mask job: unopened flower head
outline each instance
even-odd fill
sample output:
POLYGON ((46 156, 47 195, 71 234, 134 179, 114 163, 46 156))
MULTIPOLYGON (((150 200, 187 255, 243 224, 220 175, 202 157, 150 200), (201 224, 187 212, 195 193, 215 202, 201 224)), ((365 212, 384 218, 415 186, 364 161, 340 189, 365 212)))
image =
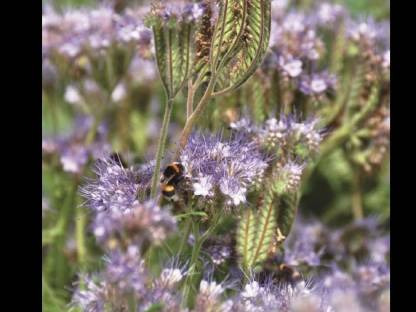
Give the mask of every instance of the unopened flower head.
POLYGON ((287 193, 294 193, 299 189, 302 174, 305 167, 305 163, 300 163, 293 161, 289 161, 281 167, 278 167, 275 172, 275 176, 273 178, 274 183, 275 181, 274 187, 275 191, 280 194, 287 193))
POLYGON ((284 116, 277 120, 276 118, 272 118, 266 121, 263 126, 258 129, 258 140, 261 145, 269 150, 274 150, 278 148, 285 148, 291 150, 295 158, 299 157, 303 159, 307 158, 310 154, 318 151, 320 143, 322 139, 322 131, 318 127, 318 120, 313 118, 307 120, 302 122, 298 122, 296 117, 292 116, 284 116))
POLYGON ((204 279, 200 282, 199 292, 196 297, 196 311, 200 312, 207 311, 213 311, 218 310, 221 304, 220 298, 224 291, 225 290, 221 284, 218 284, 214 281, 208 281, 204 279))

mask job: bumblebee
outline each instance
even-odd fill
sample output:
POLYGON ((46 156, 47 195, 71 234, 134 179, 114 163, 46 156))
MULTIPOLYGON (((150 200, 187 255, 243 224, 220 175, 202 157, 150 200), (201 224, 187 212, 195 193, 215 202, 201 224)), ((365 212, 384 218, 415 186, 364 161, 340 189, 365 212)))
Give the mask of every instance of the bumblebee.
POLYGON ((288 284, 295 285, 302 280, 302 274, 297 270, 293 267, 281 262, 279 259, 273 258, 268 258, 263 265, 263 269, 259 275, 260 282, 266 282, 272 275, 272 280, 280 284, 288 284))
POLYGON ((164 170, 160 181, 162 194, 166 197, 170 199, 174 199, 176 193, 176 189, 178 185, 183 179, 184 169, 183 165, 178 162, 173 162, 167 166, 164 170))

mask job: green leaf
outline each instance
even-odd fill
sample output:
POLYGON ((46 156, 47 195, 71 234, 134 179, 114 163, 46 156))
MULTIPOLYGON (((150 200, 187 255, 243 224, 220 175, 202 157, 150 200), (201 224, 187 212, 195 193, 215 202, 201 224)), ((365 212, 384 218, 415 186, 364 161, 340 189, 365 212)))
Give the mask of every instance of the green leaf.
MULTIPOLYGON (((271 23, 271 0, 245 0, 243 4, 243 13, 234 18, 235 27, 228 26, 229 17, 224 19, 224 26, 226 34, 232 33, 234 38, 233 42, 229 37, 224 35, 223 40, 215 39, 222 43, 225 47, 226 53, 222 54, 220 62, 214 62, 217 79, 217 83, 214 95, 218 95, 235 89, 242 85, 256 70, 261 63, 266 53, 269 43, 271 23), (240 27, 238 33, 236 27, 240 27)), ((240 2, 237 7, 240 8, 240 2)), ((228 15, 233 15, 229 12, 228 15)), ((220 15, 223 19, 225 17, 220 15)))
POLYGON ((237 250, 241 257, 241 263, 244 268, 248 268, 249 261, 253 256, 253 252, 255 239, 256 225, 255 215, 251 209, 248 209, 243 215, 240 221, 238 226, 237 246, 237 250))
POLYGON ((163 311, 164 305, 161 303, 154 303, 156 304, 152 304, 146 311, 147 312, 156 312, 163 311))
POLYGON ((154 36, 156 60, 162 83, 167 94, 170 99, 174 98, 184 85, 190 73, 190 66, 192 51, 191 47, 192 33, 192 25, 184 23, 179 23, 175 29, 167 25, 159 23, 152 26, 154 36))
POLYGON ((266 79, 259 73, 255 73, 248 83, 243 86, 245 87, 241 89, 243 94, 241 101, 248 107, 250 111, 250 115, 256 123, 261 123, 265 120, 266 116, 266 109, 269 104, 270 95, 269 90, 266 79))
POLYGON ((211 70, 215 73, 218 69, 218 67, 235 49, 243 33, 247 10, 247 0, 223 0, 220 4, 220 9, 211 45, 211 70))
POLYGON ((279 202, 277 217, 277 226, 284 237, 287 237, 290 232, 292 226, 296 216, 298 201, 298 196, 295 192, 295 194, 286 194, 281 196, 279 202))
POLYGON ((176 215, 177 220, 178 219, 180 219, 190 216, 195 216, 206 217, 208 216, 207 213, 206 213, 202 211, 192 211, 187 213, 176 215))
POLYGON ((250 267, 254 266, 259 263, 263 261, 267 258, 267 255, 273 241, 276 229, 276 220, 275 197, 273 192, 269 190, 266 194, 264 199, 261 203, 259 207, 258 214, 258 221, 256 226, 257 230, 254 246, 253 256, 251 258, 249 262, 250 267))

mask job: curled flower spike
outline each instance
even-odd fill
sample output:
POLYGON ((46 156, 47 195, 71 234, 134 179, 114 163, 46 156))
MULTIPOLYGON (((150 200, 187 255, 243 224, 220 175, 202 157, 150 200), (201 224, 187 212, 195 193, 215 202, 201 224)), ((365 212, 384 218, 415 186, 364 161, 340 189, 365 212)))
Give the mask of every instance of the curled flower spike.
POLYGON ((311 118, 302 122, 297 122, 295 116, 284 116, 278 120, 274 118, 269 119, 256 131, 257 139, 260 145, 269 150, 283 149, 284 148, 296 158, 306 159, 312 154, 317 152, 323 137, 322 130, 318 128, 318 119, 311 118))
POLYGON ((280 168, 275 171, 275 177, 273 178, 274 182, 275 180, 274 191, 279 194, 290 193, 295 193, 299 188, 302 174, 305 167, 305 163, 298 163, 293 161, 289 161, 280 168))

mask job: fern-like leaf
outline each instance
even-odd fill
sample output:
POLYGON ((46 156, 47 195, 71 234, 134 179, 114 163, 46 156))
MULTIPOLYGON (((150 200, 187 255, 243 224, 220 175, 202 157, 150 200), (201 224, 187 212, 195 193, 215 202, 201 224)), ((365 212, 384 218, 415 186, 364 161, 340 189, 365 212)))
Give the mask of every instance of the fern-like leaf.
POLYGON ((222 0, 220 4, 220 10, 214 33, 211 46, 211 53, 210 57, 211 61, 211 71, 216 72, 220 64, 224 63, 227 58, 233 53, 239 42, 241 36, 242 36, 245 24, 247 9, 247 0, 222 0))
POLYGON ((174 98, 186 82, 190 72, 190 65, 192 52, 191 48, 192 32, 192 27, 188 24, 179 24, 176 30, 169 26, 161 24, 157 24, 152 27, 154 35, 156 58, 159 73, 165 90, 169 98, 174 98))
POLYGON ((272 191, 269 191, 266 195, 259 208, 258 212, 257 223, 256 228, 257 228, 255 241, 253 255, 249 261, 249 266, 252 267, 258 263, 264 261, 267 257, 268 252, 271 246, 276 230, 276 219, 275 198, 272 191))
POLYGON ((280 230, 281 234, 286 238, 290 232, 292 226, 294 222, 297 210, 298 200, 298 194, 291 194, 286 194, 281 196, 279 200, 279 205, 277 211, 277 225, 280 230))
POLYGON ((228 49, 216 68, 217 74, 217 83, 214 95, 218 95, 235 89, 242 85, 255 71, 263 59, 267 50, 269 42, 271 22, 271 0, 245 0, 243 5, 244 11, 243 16, 240 18, 243 23, 241 30, 236 36, 235 29, 231 31, 235 38, 231 45, 225 45, 228 49))
POLYGON ((253 255, 253 250, 255 238, 256 223, 255 216, 252 210, 248 209, 243 215, 241 219, 239 224, 237 234, 238 232, 237 241, 237 250, 240 256, 241 256, 240 260, 243 267, 247 268, 249 261, 253 255))

